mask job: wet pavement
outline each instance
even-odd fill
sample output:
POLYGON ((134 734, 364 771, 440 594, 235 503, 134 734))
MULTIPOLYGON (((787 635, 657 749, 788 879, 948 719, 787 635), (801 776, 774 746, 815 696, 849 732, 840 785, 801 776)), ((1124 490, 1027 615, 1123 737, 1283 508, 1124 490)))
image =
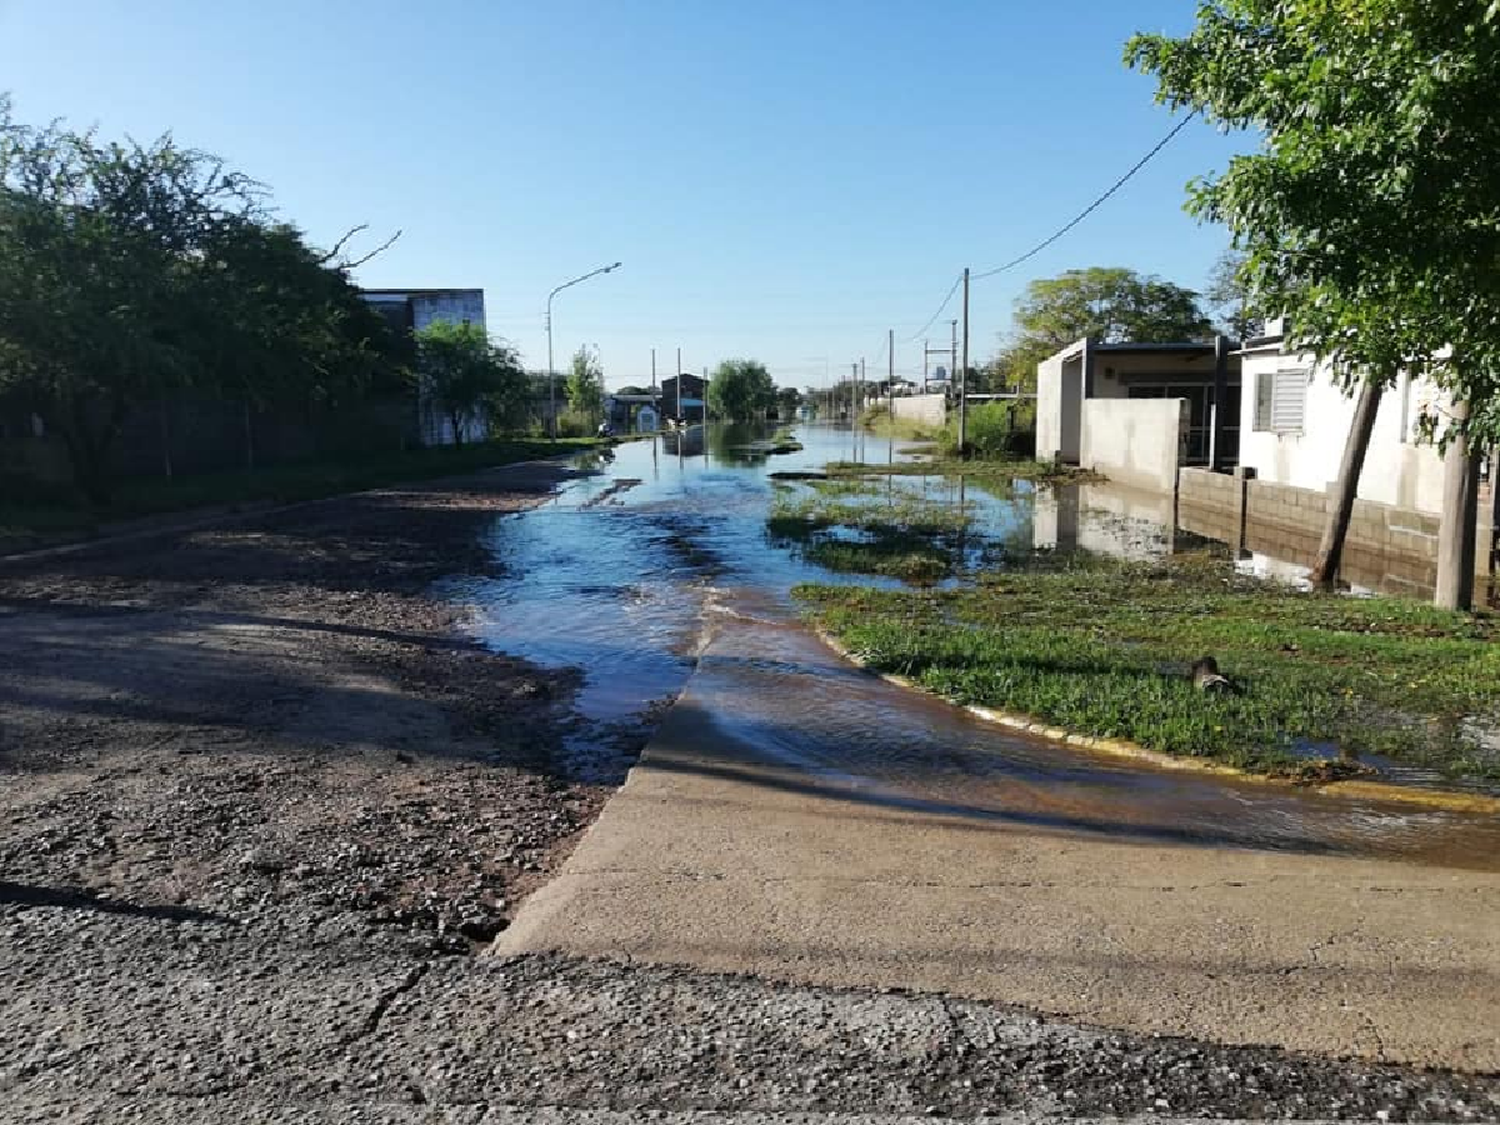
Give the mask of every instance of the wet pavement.
MULTIPOLYGON (((893 686, 848 666, 801 625, 789 590, 802 581, 884 584, 892 581, 823 571, 767 533, 765 518, 776 489, 800 488, 769 476, 815 470, 836 459, 884 460, 893 453, 883 440, 830 427, 803 426, 796 432, 804 451, 766 458, 742 452, 753 436, 738 430, 695 431, 625 444, 542 508, 496 522, 487 541, 506 572, 456 592, 479 607, 474 627, 490 646, 547 664, 583 668, 582 722, 570 745, 575 770, 617 781, 666 703, 691 682, 694 699, 734 756, 797 771, 864 802, 984 822, 1019 823, 1110 838, 1299 853, 1383 857, 1480 870, 1500 870, 1500 818, 1328 795, 1282 785, 1165 770, 995 728, 939 700, 893 686)), ((937 478, 907 477, 882 487, 907 488, 972 510, 976 541, 1016 554, 1031 549, 1050 507, 1025 484, 1000 497, 937 478)), ((1125 525, 1149 547, 1149 531, 1128 520, 1125 525)))

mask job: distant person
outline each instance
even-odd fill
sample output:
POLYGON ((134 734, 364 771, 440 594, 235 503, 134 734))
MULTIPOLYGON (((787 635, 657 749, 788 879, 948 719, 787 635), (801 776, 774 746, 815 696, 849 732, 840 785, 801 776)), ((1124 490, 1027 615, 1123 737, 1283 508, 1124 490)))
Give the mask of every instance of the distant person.
POLYGON ((613 437, 613 430, 609 421, 603 421, 599 426, 597 430, 597 437, 602 438, 613 437))

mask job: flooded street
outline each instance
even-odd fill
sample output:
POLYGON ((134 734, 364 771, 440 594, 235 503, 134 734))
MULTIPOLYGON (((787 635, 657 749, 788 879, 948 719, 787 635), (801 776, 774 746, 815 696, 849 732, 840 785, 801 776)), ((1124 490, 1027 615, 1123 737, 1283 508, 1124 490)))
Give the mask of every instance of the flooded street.
MULTIPOLYGON (((554 667, 578 667, 584 678, 578 705, 583 721, 569 743, 570 765, 579 775, 618 781, 630 764, 630 745, 658 721, 661 709, 686 687, 712 726, 715 744, 702 749, 736 762, 757 761, 785 776, 802 777, 831 799, 867 806, 1120 840, 1401 859, 1444 866, 1500 871, 1500 824, 1495 819, 1168 770, 1099 755, 997 728, 937 699, 895 687, 849 666, 803 627, 789 591, 802 581, 891 584, 894 580, 835 574, 811 563, 767 532, 766 517, 777 489, 799 489, 770 475, 817 471, 834 459, 881 461, 894 454, 884 440, 830 427, 801 426, 801 452, 767 457, 747 448, 757 435, 727 427, 625 443, 539 509, 495 521, 486 541, 503 573, 452 589, 452 595, 478 607, 474 627, 488 646, 554 667)), ((1001 557, 1043 546, 1090 546, 1089 536, 1122 535, 1145 554, 1157 549, 1147 521, 1095 511, 1080 521, 1074 497, 1035 496, 1027 484, 999 498, 937 478, 910 477, 881 484, 975 507, 976 550, 1001 557)))

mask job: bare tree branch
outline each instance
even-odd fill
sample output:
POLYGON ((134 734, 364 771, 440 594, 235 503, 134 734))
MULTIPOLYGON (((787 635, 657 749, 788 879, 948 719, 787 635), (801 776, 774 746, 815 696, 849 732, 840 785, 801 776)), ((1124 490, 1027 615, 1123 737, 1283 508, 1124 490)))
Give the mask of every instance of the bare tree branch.
POLYGON ((330 250, 319 259, 319 264, 325 265, 336 259, 348 242, 356 235, 368 229, 368 224, 359 224, 352 228, 343 235, 330 250))
POLYGON ((403 231, 399 229, 383 243, 364 256, 355 260, 341 264, 340 268, 347 271, 361 266, 385 251, 401 237, 403 231))

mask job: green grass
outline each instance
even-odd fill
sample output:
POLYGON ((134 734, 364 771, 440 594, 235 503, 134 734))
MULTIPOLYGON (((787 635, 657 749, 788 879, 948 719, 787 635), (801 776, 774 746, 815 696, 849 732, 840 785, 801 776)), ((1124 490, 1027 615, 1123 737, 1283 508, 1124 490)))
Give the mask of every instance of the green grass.
POLYGON ((973 511, 906 493, 887 496, 882 485, 864 480, 847 479, 806 482, 807 493, 788 488, 777 493, 766 521, 773 542, 798 552, 806 560, 834 572, 879 575, 917 584, 931 584, 956 572, 961 556, 959 537, 972 520, 973 511))
POLYGON ((885 406, 867 408, 860 416, 860 424, 875 435, 897 441, 932 443, 941 440, 942 428, 911 420, 892 418, 885 406))
POLYGON ((820 530, 841 527, 862 531, 892 530, 922 535, 934 535, 961 531, 969 526, 973 518, 973 509, 930 500, 910 493, 899 493, 888 499, 878 496, 867 486, 855 491, 834 490, 830 495, 816 490, 802 496, 790 490, 777 492, 766 521, 772 531, 820 530))
POLYGON ((1323 743, 1436 768, 1450 775, 1500 779, 1500 758, 1464 733, 1464 716, 1494 717, 1500 709, 1500 658, 1494 618, 1450 613, 1398 599, 1356 599, 1304 593, 1238 576, 1222 561, 1191 559, 1153 566, 1100 560, 1047 572, 999 573, 970 589, 916 592, 805 586, 796 590, 812 617, 877 670, 901 674, 949 699, 1023 713, 1076 732, 1124 739, 1170 754, 1204 757, 1261 773, 1319 776, 1327 770, 1293 751, 1298 744, 1323 743), (1188 663, 1208 653, 1244 688, 1237 696, 1203 696, 1185 678, 1188 663))
POLYGON ((957 564, 957 552, 953 546, 926 536, 896 532, 874 533, 868 541, 819 540, 806 544, 801 553, 806 560, 836 573, 869 574, 895 578, 916 585, 935 583, 952 574, 957 564))
POLYGON ((979 459, 962 460, 948 457, 940 457, 929 460, 916 462, 871 463, 842 461, 830 462, 825 469, 831 478, 883 475, 963 476, 990 481, 1026 480, 1058 484, 1098 482, 1103 479, 1093 472, 1055 463, 1029 460, 979 459))
POLYGON ((459 449, 440 447, 366 457, 278 465, 250 471, 180 476, 172 480, 148 478, 120 481, 108 511, 94 511, 81 500, 43 504, 0 503, 0 549, 11 549, 90 534, 109 522, 200 508, 218 508, 260 503, 291 503, 411 481, 463 474, 501 465, 565 453, 576 453, 604 444, 592 438, 558 440, 518 439, 478 443, 459 449))

